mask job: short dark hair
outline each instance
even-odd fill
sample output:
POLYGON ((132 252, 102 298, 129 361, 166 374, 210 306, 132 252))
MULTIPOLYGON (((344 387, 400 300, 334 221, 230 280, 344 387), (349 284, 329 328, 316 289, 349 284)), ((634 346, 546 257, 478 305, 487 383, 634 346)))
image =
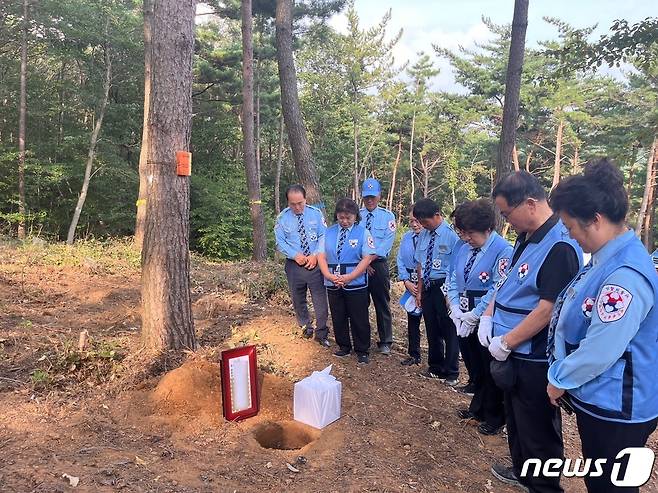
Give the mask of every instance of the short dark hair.
POLYGON ((546 191, 537 178, 528 172, 524 171, 518 171, 507 175, 500 180, 495 186, 492 192, 492 198, 494 199, 499 196, 504 197, 510 207, 515 207, 522 203, 526 198, 532 198, 541 201, 546 200, 546 191))
POLYGON ((413 215, 418 219, 427 219, 441 213, 439 206, 432 200, 428 198, 424 198, 419 200, 414 204, 413 209, 413 215))
POLYGON ((301 193, 305 199, 306 197, 306 191, 304 187, 302 185, 298 184, 291 184, 286 188, 285 193, 286 200, 288 200, 288 196, 290 192, 294 192, 301 193))
POLYGON ((455 227, 462 231, 469 231, 484 232, 495 229, 495 215, 492 202, 487 199, 478 199, 464 202, 457 207, 454 212, 454 223, 455 227))
POLYGON ((354 214, 356 217, 356 223, 359 223, 361 220, 360 210, 358 204, 354 200, 347 198, 342 198, 337 201, 335 208, 334 218, 334 222, 336 222, 338 213, 345 213, 354 214))
POLYGON ((600 158, 587 163, 582 174, 570 176, 561 181, 551 193, 550 202, 551 206, 555 212, 564 212, 583 223, 589 223, 594 220, 597 213, 607 217, 611 222, 619 224, 625 220, 629 206, 628 196, 623 184, 623 175, 616 165, 607 158, 600 158))

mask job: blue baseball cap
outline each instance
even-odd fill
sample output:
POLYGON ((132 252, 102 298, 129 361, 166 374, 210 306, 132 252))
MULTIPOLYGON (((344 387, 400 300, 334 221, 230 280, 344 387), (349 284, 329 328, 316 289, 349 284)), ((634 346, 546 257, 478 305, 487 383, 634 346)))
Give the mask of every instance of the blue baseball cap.
POLYGON ((363 182, 362 187, 362 197, 373 196, 378 196, 381 192, 381 185, 379 181, 373 178, 368 178, 363 182))

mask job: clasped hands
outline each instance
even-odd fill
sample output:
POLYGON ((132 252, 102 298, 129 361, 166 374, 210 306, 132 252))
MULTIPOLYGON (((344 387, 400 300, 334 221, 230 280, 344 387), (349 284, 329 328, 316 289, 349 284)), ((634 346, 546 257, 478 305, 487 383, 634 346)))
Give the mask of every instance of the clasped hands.
POLYGON ((306 256, 301 253, 296 254, 294 259, 296 263, 300 266, 304 267, 308 270, 313 270, 317 265, 317 255, 310 255, 306 256))

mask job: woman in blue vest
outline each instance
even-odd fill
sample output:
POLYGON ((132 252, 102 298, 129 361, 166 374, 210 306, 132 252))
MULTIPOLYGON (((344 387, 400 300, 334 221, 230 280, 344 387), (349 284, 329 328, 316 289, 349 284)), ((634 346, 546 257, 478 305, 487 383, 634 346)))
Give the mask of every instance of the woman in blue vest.
POLYGON ((561 294, 556 302, 550 326, 548 351, 550 359, 547 391, 552 403, 563 405, 566 398, 575 410, 584 459, 605 459, 602 476, 584 478, 588 491, 597 493, 639 491, 638 487, 649 478, 643 478, 643 472, 651 474, 651 467, 630 467, 635 458, 629 457, 627 470, 614 464, 624 462, 617 454, 627 447, 644 447, 658 420, 658 281, 651 258, 642 244, 625 223, 628 206, 628 198, 623 185, 623 176, 616 166, 605 158, 586 165, 584 173, 567 178, 556 187, 551 196, 551 205, 560 215, 570 234, 592 258, 561 294))
POLYGON ((406 306, 408 325, 408 357, 400 363, 405 366, 420 365, 421 354, 420 353, 420 326, 422 315, 422 311, 415 305, 415 301, 418 291, 418 276, 416 262, 414 257, 419 234, 422 232, 423 228, 414 216, 412 212, 409 213, 409 224, 410 230, 403 235, 400 244, 397 257, 398 279, 403 282, 409 297, 413 302, 414 311, 409 311, 406 306))
POLYGON ((464 392, 471 393, 473 397, 468 409, 459 409, 458 414, 461 419, 474 419, 481 422, 478 428, 479 432, 486 435, 498 434, 505 421, 503 395, 492 379, 489 369, 492 358, 488 350, 479 343, 476 328, 482 315, 493 298, 496 284, 505 273, 512 251, 512 246, 495 231, 495 216, 492 202, 485 199, 463 202, 456 209, 454 215, 454 224, 466 242, 457 252, 455 259, 455 268, 452 274, 448 289, 451 312, 456 327, 463 359, 469 372, 470 382, 464 392))
POLYGON ((371 331, 368 314, 368 278, 366 270, 368 266, 376 257, 375 243, 370 233, 360 222, 360 213, 357 203, 350 199, 344 198, 337 201, 334 217, 335 224, 328 228, 318 244, 318 262, 325 279, 335 336, 339 349, 334 354, 340 357, 348 356, 354 347, 359 363, 368 363, 371 331))

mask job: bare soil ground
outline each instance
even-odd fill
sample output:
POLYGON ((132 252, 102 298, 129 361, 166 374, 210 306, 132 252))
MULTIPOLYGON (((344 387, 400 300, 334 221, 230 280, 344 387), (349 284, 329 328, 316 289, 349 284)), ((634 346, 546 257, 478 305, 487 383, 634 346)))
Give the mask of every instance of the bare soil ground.
MULTIPOLYGON (((196 353, 167 353, 153 360, 142 351, 139 339, 139 274, 134 257, 124 259, 119 251, 87 257, 73 250, 54 252, 47 246, 22 247, 0 243, 0 491, 5 492, 207 492, 296 491, 511 492, 517 490, 498 483, 489 473, 490 462, 508 456, 505 438, 479 436, 473 423, 458 420, 454 412, 467 404, 468 398, 437 382, 420 379, 417 368, 400 367, 405 343, 405 317, 395 304, 397 352, 388 357, 374 355, 369 366, 357 366, 355 359, 337 360, 330 351, 300 337, 281 281, 272 265, 264 273, 250 265, 221 265, 195 260, 193 278, 195 322, 201 347, 196 353), (221 350, 246 344, 256 344, 260 369, 261 412, 255 417, 236 424, 222 419, 218 360, 221 350), (291 421, 293 383, 330 364, 343 386, 343 418, 321 431, 291 421), (84 349, 77 348, 81 330, 89 334, 84 349)), ((564 418, 567 457, 579 458, 579 443, 573 418, 564 418)), ((564 480, 566 491, 585 492, 580 479, 564 480)), ((656 474, 642 491, 658 491, 656 474)), ((658 437, 654 434, 649 443, 658 450, 658 437)))

